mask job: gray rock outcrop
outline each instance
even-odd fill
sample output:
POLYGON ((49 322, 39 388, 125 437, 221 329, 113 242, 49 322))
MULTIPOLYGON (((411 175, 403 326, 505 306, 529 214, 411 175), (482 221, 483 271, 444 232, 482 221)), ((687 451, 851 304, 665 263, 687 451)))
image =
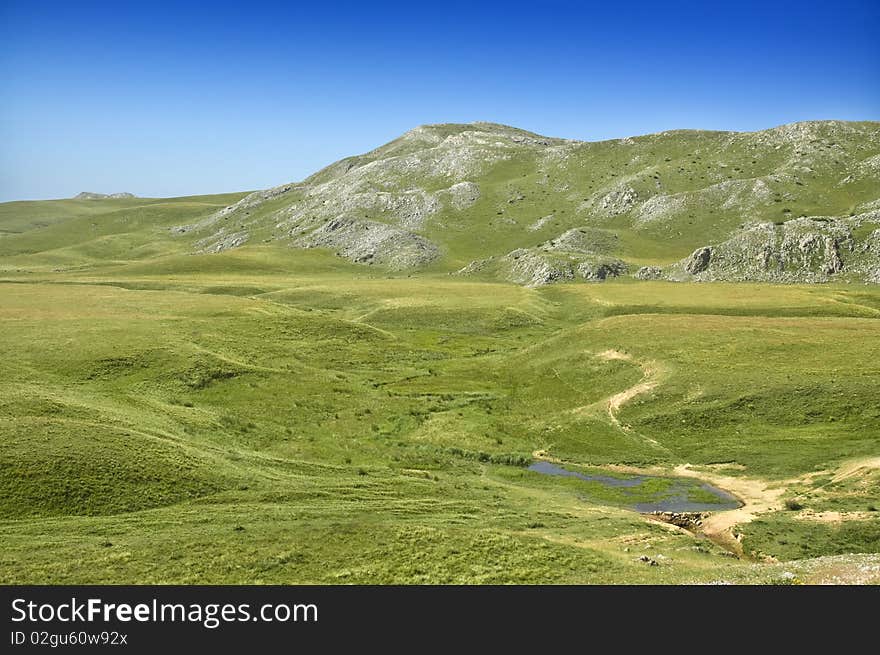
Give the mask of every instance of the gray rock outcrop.
POLYGON ((702 247, 693 252, 687 260, 685 266, 685 270, 689 273, 693 275, 703 272, 708 268, 714 249, 711 247, 702 247))
POLYGON ((833 279, 876 281, 876 272, 880 266, 880 230, 874 230, 860 241, 857 234, 873 224, 880 225, 880 210, 851 217, 805 217, 786 221, 779 224, 761 223, 747 225, 728 240, 716 245, 699 248, 688 257, 663 270, 663 277, 679 280, 694 279, 704 281, 753 281, 795 283, 827 282, 833 279))
POLYGON ((663 278, 663 272, 662 268, 654 266, 643 266, 638 269, 635 275, 636 278, 642 280, 655 280, 663 278))
POLYGON ((90 192, 85 192, 85 191, 77 194, 73 199, 82 200, 118 199, 131 198, 135 198, 135 195, 127 192, 121 192, 109 194, 90 192))

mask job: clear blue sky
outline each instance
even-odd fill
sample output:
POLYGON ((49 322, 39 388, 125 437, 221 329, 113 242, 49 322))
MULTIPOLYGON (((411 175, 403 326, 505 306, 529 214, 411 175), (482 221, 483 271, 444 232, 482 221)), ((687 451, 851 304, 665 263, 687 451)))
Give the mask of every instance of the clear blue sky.
POLYGON ((380 3, 162 2, 55 2, 0 0, 0 200, 66 197, 83 190, 165 196, 262 188, 298 179, 343 156, 368 150, 421 123, 484 120, 505 123, 553 136, 593 140, 681 128, 753 130, 804 119, 880 120, 880 1, 774 2, 502 2, 380 3))

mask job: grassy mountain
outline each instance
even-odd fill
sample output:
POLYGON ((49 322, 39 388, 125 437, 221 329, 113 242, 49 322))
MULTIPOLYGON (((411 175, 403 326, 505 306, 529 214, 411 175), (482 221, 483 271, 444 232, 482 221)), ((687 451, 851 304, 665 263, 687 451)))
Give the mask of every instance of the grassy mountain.
POLYGON ((552 139, 496 124, 422 126, 369 153, 337 162, 301 183, 291 183, 251 195, 178 230, 195 238, 196 249, 214 252, 254 242, 279 242, 302 248, 326 248, 351 261, 398 270, 422 269, 490 275, 526 284, 617 276, 649 265, 641 277, 799 281, 880 278, 880 124, 827 121, 794 124, 755 133, 680 131, 595 143, 552 139), (688 265, 691 253, 705 246, 705 262, 688 265))
POLYGON ((804 282, 880 280, 880 123, 823 121, 792 124, 755 133, 679 131, 593 143, 549 138, 492 123, 422 126, 371 152, 336 162, 305 180, 254 193, 169 199, 147 199, 82 193, 74 200, 0 204, 0 253, 9 265, 27 259, 65 266, 110 261, 120 263, 173 253, 214 253, 245 245, 270 244, 329 252, 345 260, 389 272, 454 273, 529 285, 634 275, 644 279, 804 282))

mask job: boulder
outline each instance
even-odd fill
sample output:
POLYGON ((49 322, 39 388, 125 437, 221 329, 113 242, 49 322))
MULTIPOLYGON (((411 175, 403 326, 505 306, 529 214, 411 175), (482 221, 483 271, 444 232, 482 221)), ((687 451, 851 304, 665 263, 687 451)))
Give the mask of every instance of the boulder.
POLYGON ((693 252, 688 259, 685 265, 686 271, 691 274, 698 274, 708 269, 714 249, 710 246, 702 247, 693 252))

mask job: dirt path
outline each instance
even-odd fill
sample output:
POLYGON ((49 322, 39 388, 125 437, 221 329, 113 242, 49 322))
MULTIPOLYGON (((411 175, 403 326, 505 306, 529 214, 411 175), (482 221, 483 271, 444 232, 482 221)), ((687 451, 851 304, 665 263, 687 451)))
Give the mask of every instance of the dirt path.
MULTIPOLYGON (((624 431, 629 432, 631 427, 619 421, 617 414, 622 406, 637 396, 652 390, 659 385, 661 375, 665 372, 657 362, 652 360, 638 363, 643 372, 642 380, 635 385, 595 403, 574 408, 571 412, 579 414, 593 413, 598 410, 607 415, 613 425, 624 431)), ((632 355, 615 350, 607 350, 596 355, 597 358, 605 360, 613 360, 634 361, 632 355)))
MULTIPOLYGON (((619 421, 617 414, 623 405, 637 396, 652 390, 659 384, 660 369, 655 361, 647 361, 639 364, 643 372, 643 377, 641 381, 633 386, 609 397, 606 401, 607 413, 612 423, 617 427, 625 431, 630 431, 631 427, 619 421)), ((598 358, 606 360, 619 360, 632 361, 632 357, 628 354, 615 350, 607 350, 597 355, 598 358)))
POLYGON ((735 495, 743 502, 743 506, 736 509, 713 513, 703 520, 700 531, 713 541, 739 556, 743 556, 743 552, 740 537, 734 529, 738 525, 751 522, 760 514, 781 509, 781 497, 788 487, 786 482, 776 484, 758 479, 735 476, 729 476, 705 470, 694 471, 689 464, 676 466, 674 473, 683 477, 690 477, 704 480, 735 495))
MULTIPOLYGON (((725 475, 705 467, 695 470, 688 463, 676 467, 673 471, 676 475, 704 480, 737 496, 744 503, 741 508, 710 514, 703 522, 700 531, 716 543, 740 556, 743 552, 736 526, 748 523, 763 513, 780 510, 782 506, 781 498, 790 486, 803 483, 817 474, 808 473, 798 477, 771 482, 754 478, 725 475)), ((868 470, 880 468, 880 457, 867 457, 847 461, 836 470, 832 482, 843 480, 868 470)), ((801 512, 798 519, 835 522, 847 520, 859 520, 869 513, 855 512, 846 513, 834 512, 801 512)))
POLYGON ((831 483, 836 483, 859 474, 863 471, 875 469, 880 469, 880 457, 867 457, 848 461, 839 467, 834 477, 832 478, 831 483))
MULTIPOLYGON (((728 475, 706 467, 697 470, 689 464, 681 464, 671 470, 667 467, 636 467, 620 465, 609 465, 609 469, 625 473, 665 476, 671 475, 692 478, 709 483, 736 496, 743 504, 740 508, 711 513, 703 519, 699 532, 727 550, 742 558, 743 552, 739 537, 734 529, 737 525, 750 522, 760 514, 782 508, 781 497, 785 492, 790 481, 771 482, 759 479, 728 475)), ((665 523, 662 519, 645 515, 648 520, 665 523)))

